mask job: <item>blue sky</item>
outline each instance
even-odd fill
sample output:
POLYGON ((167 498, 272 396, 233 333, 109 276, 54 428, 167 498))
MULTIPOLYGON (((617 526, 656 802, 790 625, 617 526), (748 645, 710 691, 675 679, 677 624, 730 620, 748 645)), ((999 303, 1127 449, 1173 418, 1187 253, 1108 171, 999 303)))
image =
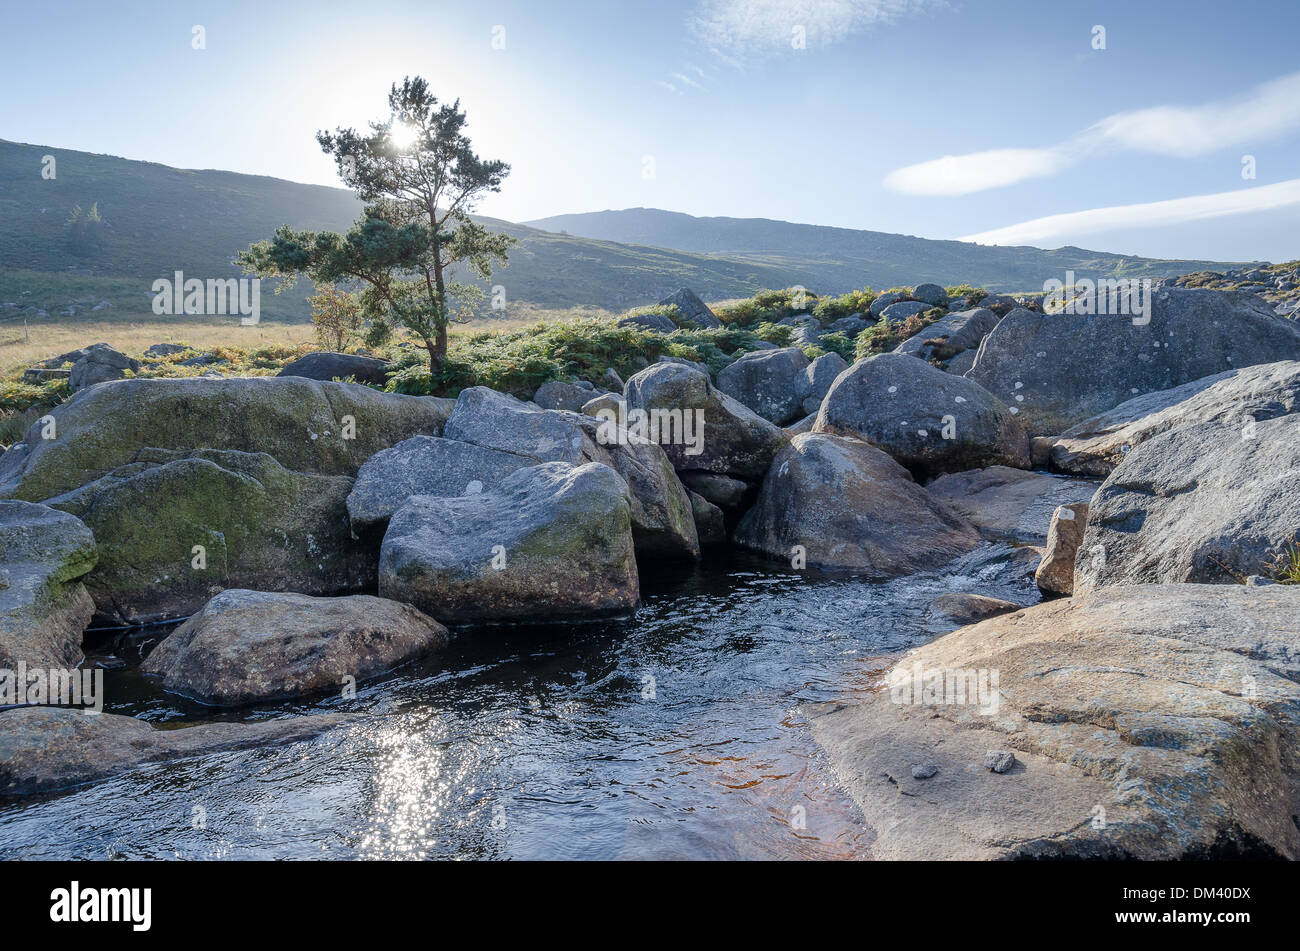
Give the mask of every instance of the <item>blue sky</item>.
POLYGON ((1072 245, 1152 256, 1282 260, 1300 258, 1300 4, 1292 0, 1066 2, 1031 0, 665 0, 660 2, 263 2, 11 4, 0 13, 0 138, 199 168, 218 168, 335 185, 332 167, 313 142, 314 131, 381 117, 388 84, 408 73, 424 74, 443 98, 461 97, 478 151, 511 162, 514 172, 481 212, 517 221, 570 212, 644 206, 704 215, 759 217, 1001 244, 1072 245), (1093 49, 1095 26, 1105 27, 1105 50, 1093 49), (1253 156, 1256 178, 1241 176, 1246 155, 1253 156), (193 49, 194 26, 203 27, 205 49, 193 49))

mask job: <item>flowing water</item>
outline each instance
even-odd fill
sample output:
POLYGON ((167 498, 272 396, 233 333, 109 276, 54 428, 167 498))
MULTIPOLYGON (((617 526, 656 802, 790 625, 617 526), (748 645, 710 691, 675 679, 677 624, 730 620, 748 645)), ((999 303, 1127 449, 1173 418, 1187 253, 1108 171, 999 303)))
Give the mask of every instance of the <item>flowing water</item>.
POLYGON ((874 690, 890 660, 947 629, 928 621, 925 608, 940 594, 967 590, 1028 604, 1038 598, 1030 579, 1007 579, 1007 546, 987 546, 940 571, 881 584, 788 570, 734 552, 710 554, 699 568, 643 571, 643 604, 630 618, 586 624, 463 630, 441 654, 360 686, 355 695, 275 704, 220 714, 163 692, 134 669, 159 632, 132 632, 100 644, 89 655, 113 654, 128 661, 125 669, 107 671, 107 710, 172 725, 211 719, 260 719, 325 711, 357 713, 356 720, 311 742, 222 753, 139 768, 109 781, 64 794, 0 802, 0 858, 473 858, 478 859, 867 858, 871 836, 807 732, 807 706, 874 690))

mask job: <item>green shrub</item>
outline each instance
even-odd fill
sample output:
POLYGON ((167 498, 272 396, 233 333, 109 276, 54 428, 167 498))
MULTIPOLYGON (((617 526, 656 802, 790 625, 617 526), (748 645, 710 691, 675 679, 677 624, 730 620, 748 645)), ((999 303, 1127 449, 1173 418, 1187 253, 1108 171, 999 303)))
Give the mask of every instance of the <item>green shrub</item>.
POLYGON ((821 299, 813 311, 814 316, 823 321, 828 322, 858 313, 865 313, 877 296, 869 286, 859 290, 851 291, 840 296, 821 299))

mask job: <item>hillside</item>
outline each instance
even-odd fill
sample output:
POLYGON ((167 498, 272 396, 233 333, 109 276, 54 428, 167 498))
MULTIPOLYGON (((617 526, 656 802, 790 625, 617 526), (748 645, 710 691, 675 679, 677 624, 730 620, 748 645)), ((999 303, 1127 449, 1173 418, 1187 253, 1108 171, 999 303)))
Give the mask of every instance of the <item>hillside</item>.
MULTIPOLYGON (((147 162, 0 140, 0 302, 7 317, 82 315, 103 301, 116 317, 149 315, 151 280, 181 270, 193 278, 238 276, 231 257, 251 242, 269 236, 278 225, 343 230, 356 218, 360 205, 349 191, 217 170, 184 170, 147 162), (67 219, 78 205, 85 212, 95 207, 102 218, 96 242, 75 245, 67 219), (56 178, 41 177, 42 157, 57 158, 56 178)), ((508 301, 554 308, 590 306, 617 309, 652 302, 681 286, 690 286, 707 299, 747 296, 761 289, 801 285, 822 293, 839 293, 866 285, 882 288, 931 280, 946 284, 968 282, 994 289, 1029 289, 1068 266, 1082 275, 1154 276, 1225 267, 1208 261, 1156 261, 1070 249, 984 248, 961 243, 755 219, 702 219, 667 212, 639 209, 559 217, 527 225, 481 219, 518 239, 509 264, 493 281, 504 285, 508 301)), ((306 285, 280 296, 263 294, 262 307, 266 319, 303 319, 306 285)))
MULTIPOLYGON (((119 308, 133 302, 132 311, 148 312, 150 281, 181 268, 188 276, 215 277, 239 275, 231 257, 251 242, 270 236, 278 225, 343 230, 354 221, 361 207, 350 191, 215 170, 183 170, 152 163, 0 140, 0 297, 13 302, 26 290, 61 309, 69 301, 103 297, 119 308), (73 250, 66 221, 75 205, 86 211, 95 205, 103 219, 99 248, 73 250), (56 156, 56 178, 41 178, 43 155, 56 156), (110 279, 139 278, 139 284, 110 279)), ((653 301, 686 284, 709 297, 724 298, 791 283, 780 264, 652 248, 634 248, 609 242, 559 235, 486 217, 480 220, 519 239, 507 268, 496 279, 507 288, 507 298, 553 308, 586 305, 619 308, 653 301)), ((263 312, 272 317, 305 316, 304 289, 295 288, 291 294, 263 297, 263 312)))
POLYGON ((993 247, 948 240, 933 240, 888 233, 802 224, 767 219, 703 218, 655 209, 637 208, 558 216, 527 222, 532 227, 594 239, 720 255, 739 260, 761 260, 806 275, 805 286, 837 292, 867 284, 878 289, 927 281, 945 284, 965 282, 998 290, 1029 290, 1041 286, 1044 280, 1071 268, 1081 277, 1165 277, 1200 270, 1225 270, 1230 264, 1190 260, 1163 260, 1128 256, 1068 247, 1048 251, 1030 247, 993 247))

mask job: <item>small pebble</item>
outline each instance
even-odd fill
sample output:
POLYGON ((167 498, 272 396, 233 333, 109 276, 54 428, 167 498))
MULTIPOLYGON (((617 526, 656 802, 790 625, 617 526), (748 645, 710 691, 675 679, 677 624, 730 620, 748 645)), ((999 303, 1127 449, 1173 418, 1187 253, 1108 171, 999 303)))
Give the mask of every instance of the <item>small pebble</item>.
POLYGON ((936 775, 938 771, 938 767, 933 764, 925 764, 921 765, 913 765, 911 768, 911 773, 914 779, 927 779, 936 775))

